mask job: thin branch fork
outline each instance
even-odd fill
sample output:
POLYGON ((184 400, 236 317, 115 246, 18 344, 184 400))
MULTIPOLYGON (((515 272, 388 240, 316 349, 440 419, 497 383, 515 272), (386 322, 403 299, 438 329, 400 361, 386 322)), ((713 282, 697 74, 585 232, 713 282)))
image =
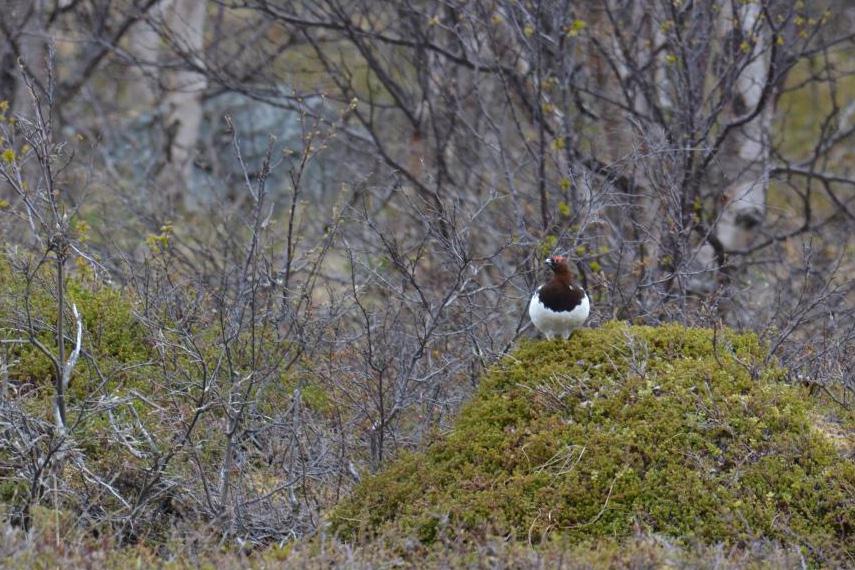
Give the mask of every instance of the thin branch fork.
POLYGON ((82 344, 82 335, 83 329, 81 316, 75 304, 72 304, 72 311, 76 325, 75 345, 67 361, 62 365, 61 374, 57 387, 57 392, 55 396, 55 401, 54 412, 56 427, 63 433, 66 429, 66 405, 65 398, 72 374, 75 368, 81 352, 82 344))

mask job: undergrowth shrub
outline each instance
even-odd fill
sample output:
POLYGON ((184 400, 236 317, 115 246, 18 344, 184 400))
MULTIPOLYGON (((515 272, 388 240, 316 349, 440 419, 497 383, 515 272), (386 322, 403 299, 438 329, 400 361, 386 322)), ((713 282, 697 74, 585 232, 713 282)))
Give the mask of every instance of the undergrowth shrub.
MULTIPOLYGON (((70 384, 71 397, 82 397, 91 387, 91 378, 96 375, 92 364, 97 361, 102 377, 109 379, 106 388, 113 388, 117 383, 134 382, 140 375, 135 375, 128 365, 148 362, 152 355, 151 343, 146 331, 132 313, 134 308, 129 296, 97 280, 83 276, 68 278, 66 297, 68 305, 75 304, 80 312, 83 325, 85 350, 70 384)), ((10 382, 25 388, 50 387, 54 372, 49 359, 31 343, 27 342, 30 327, 36 338, 48 347, 56 347, 55 328, 57 313, 53 271, 45 266, 36 274, 28 291, 20 270, 12 268, 7 260, 0 256, 0 335, 4 340, 19 339, 20 343, 10 344, 6 357, 10 363, 8 373, 10 382)), ((66 339, 67 354, 73 348, 71 336, 66 339)))

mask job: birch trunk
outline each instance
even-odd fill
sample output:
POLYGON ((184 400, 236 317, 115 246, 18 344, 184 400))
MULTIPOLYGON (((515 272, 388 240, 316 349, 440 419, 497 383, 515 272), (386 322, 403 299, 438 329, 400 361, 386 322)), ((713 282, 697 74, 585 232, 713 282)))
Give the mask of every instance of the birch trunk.
MULTIPOLYGON (((766 195, 769 183, 769 135, 771 126, 773 106, 769 104, 749 122, 735 130, 722 148, 720 162, 723 166, 725 187, 721 214, 715 230, 718 238, 727 250, 741 250, 749 246, 766 215, 766 195)), ((741 6, 738 13, 740 21, 733 24, 734 29, 740 29, 743 45, 751 50, 749 61, 736 80, 734 102, 731 109, 732 119, 753 111, 761 102, 762 93, 770 72, 770 63, 768 53, 768 37, 763 32, 758 20, 762 17, 759 3, 749 3, 741 6)))
POLYGON ((196 0, 174 0, 165 20, 165 30, 184 61, 180 69, 168 73, 164 80, 167 91, 163 102, 165 129, 167 136, 167 163, 159 182, 164 186, 171 206, 184 207, 190 186, 195 150, 202 119, 202 95, 207 83, 205 75, 192 67, 202 68, 204 63, 201 57, 204 45, 204 35, 207 16, 207 3, 196 0))
MULTIPOLYGON (((47 81, 47 44, 48 32, 45 18, 46 6, 45 0, 36 0, 32 8, 32 15, 26 20, 18 38, 20 54, 20 64, 25 67, 38 83, 44 85, 47 81)), ((11 108, 14 114, 29 114, 32 110, 33 101, 25 82, 16 69, 11 108)), ((24 3, 21 3, 20 10, 25 10, 24 3)), ((18 68, 18 61, 14 67, 18 68)))
POLYGON ((158 65, 161 56, 161 37, 158 25, 170 7, 172 0, 161 0, 148 12, 147 16, 135 24, 128 33, 128 44, 130 53, 136 58, 137 63, 129 68, 129 91, 132 95, 134 104, 141 109, 146 110, 150 109, 156 104, 157 96, 157 85, 159 81, 160 71, 158 65))

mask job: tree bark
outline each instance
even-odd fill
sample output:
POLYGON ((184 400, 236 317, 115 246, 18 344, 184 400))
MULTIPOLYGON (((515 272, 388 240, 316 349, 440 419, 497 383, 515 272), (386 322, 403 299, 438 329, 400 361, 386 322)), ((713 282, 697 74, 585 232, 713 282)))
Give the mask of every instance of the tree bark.
POLYGON ((160 180, 166 191, 170 204, 177 207, 185 207, 188 191, 191 186, 191 178, 196 145, 202 120, 202 94, 207 85, 206 75, 194 69, 204 67, 202 56, 207 15, 207 3, 194 0, 175 0, 167 14, 165 26, 174 47, 184 61, 180 69, 168 73, 164 80, 167 90, 163 103, 165 128, 167 135, 167 163, 160 180))
MULTIPOLYGON (((722 147, 720 159, 726 184, 722 199, 722 210, 715 231, 720 242, 727 250, 740 250, 749 246, 759 227, 765 221, 766 207, 766 195, 769 183, 769 136, 771 125, 773 104, 766 104, 757 116, 734 131, 722 147)), ((763 17, 759 3, 742 4, 738 10, 739 21, 733 24, 734 31, 738 30, 743 43, 735 49, 750 49, 750 59, 736 80, 730 120, 734 120, 755 110, 761 102, 762 93, 769 77, 771 63, 768 52, 769 39, 759 21, 763 17)), ((722 10, 723 17, 730 12, 722 10)))
POLYGON ((162 0, 148 12, 147 16, 135 24, 128 33, 128 41, 129 51, 138 62, 129 68, 128 92, 132 94, 136 106, 145 109, 151 108, 156 104, 157 94, 157 85, 159 81, 160 71, 158 65, 161 56, 161 36, 158 24, 168 11, 173 0, 162 0))

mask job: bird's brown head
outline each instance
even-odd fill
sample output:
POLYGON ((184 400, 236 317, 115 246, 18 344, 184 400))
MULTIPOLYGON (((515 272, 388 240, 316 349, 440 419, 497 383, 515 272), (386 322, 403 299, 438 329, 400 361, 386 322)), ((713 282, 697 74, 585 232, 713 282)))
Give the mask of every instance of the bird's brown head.
POLYGON ((568 261, 566 257, 558 255, 546 258, 545 263, 554 273, 558 277, 564 278, 569 280, 571 276, 568 261))

